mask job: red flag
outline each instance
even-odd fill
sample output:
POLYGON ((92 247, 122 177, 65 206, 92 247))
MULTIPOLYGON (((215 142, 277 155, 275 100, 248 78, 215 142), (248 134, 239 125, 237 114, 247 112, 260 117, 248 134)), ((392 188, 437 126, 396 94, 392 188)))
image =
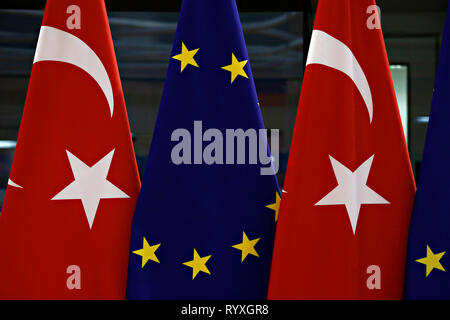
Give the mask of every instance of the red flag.
POLYGON ((48 0, 38 42, 8 187, 0 222, 0 299, 124 299, 132 216, 140 185, 123 95, 104 2, 100 0, 48 0))
POLYGON ((375 4, 374 0, 320 0, 317 11, 302 88, 298 111, 279 215, 268 298, 273 299, 401 299, 402 295, 408 228, 415 190, 415 185, 396 100, 381 29, 376 28, 374 21, 375 4))

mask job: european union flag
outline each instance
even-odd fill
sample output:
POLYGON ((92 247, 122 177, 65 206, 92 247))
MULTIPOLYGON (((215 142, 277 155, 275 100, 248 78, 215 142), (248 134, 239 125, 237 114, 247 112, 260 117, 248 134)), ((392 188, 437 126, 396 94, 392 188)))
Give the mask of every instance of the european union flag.
POLYGON ((445 26, 430 115, 422 165, 410 228, 407 262, 405 293, 405 299, 450 299, 450 204, 449 200, 450 190, 450 79, 450 19, 448 10, 445 26))
POLYGON ((184 0, 182 6, 159 111, 142 186, 133 221, 128 274, 127 299, 266 299, 275 227, 280 199, 278 186, 268 151, 268 145, 250 66, 235 0, 184 0), (269 163, 254 159, 264 153, 269 163), (260 173, 262 169, 272 169, 269 175, 260 173))

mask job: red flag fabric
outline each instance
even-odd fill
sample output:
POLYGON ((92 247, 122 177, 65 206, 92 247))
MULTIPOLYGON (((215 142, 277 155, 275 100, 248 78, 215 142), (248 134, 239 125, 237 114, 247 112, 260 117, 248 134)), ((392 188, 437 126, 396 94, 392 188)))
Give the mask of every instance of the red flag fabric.
POLYGON ((278 221, 268 297, 272 299, 398 299, 402 298, 408 227, 415 193, 415 185, 396 100, 381 29, 376 28, 375 4, 374 0, 319 0, 302 88, 278 221))
POLYGON ((0 221, 0 299, 121 299, 125 297, 127 267, 132 216, 140 186, 139 178, 119 75, 105 7, 103 0, 48 0, 38 41, 14 158, 0 221))

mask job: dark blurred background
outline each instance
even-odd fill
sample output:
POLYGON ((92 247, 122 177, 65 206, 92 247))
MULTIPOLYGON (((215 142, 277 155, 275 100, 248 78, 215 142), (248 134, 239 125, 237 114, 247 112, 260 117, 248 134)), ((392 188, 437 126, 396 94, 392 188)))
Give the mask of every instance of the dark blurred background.
MULTIPOLYGON (((308 46, 318 0, 262 2, 237 0, 238 7, 245 36, 253 73, 266 128, 280 128, 280 158, 275 160, 280 163, 279 181, 282 186, 290 146, 308 46)), ((139 1, 106 1, 110 25, 115 48, 140 172, 143 172, 150 145, 171 50, 181 1, 176 0, 143 4, 139 1)), ((381 21, 400 111, 415 175, 419 173, 437 63, 447 4, 446 0, 436 0, 425 2, 421 0, 385 0, 377 2, 381 10, 381 21)), ((22 113, 39 30, 46 1, 2 1, 0 5, 0 206, 7 183, 22 113)))

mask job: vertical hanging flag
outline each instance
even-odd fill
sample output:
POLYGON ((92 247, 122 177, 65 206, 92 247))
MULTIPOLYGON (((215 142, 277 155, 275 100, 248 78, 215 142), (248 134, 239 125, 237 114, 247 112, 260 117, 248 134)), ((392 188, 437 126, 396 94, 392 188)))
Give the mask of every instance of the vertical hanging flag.
POLYGON ((125 298, 127 266, 132 217, 140 185, 121 85, 104 2, 100 0, 48 0, 38 41, 24 110, 0 224, 0 299, 121 299, 125 298))
POLYGON ((284 189, 277 228, 268 299, 398 299, 402 297, 408 227, 413 201, 415 186, 396 100, 381 29, 373 25, 369 19, 379 19, 374 0, 346 1, 320 0, 318 7, 308 55, 284 189))
POLYGON ((450 118, 450 81, 449 77, 450 67, 450 11, 447 11, 445 26, 431 109, 420 177, 410 226, 405 289, 405 299, 450 299, 450 204, 447 200, 450 190, 450 150, 449 145, 450 129, 448 125, 450 118))
POLYGON ((268 155, 267 141, 235 1, 184 0, 182 6, 147 166, 133 221, 128 274, 127 299, 265 299, 267 291, 275 226, 276 199, 278 188, 273 169, 269 175, 262 174, 263 169, 270 169, 270 164, 265 167, 254 158, 262 154, 268 155))

